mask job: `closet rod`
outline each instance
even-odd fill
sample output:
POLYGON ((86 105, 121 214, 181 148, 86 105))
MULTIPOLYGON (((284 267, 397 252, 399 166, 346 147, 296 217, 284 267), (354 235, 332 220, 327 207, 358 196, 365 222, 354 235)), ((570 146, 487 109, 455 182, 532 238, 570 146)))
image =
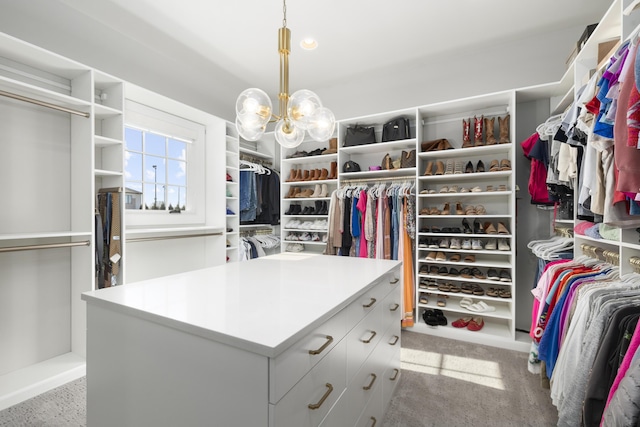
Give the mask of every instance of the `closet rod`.
POLYGON ((54 104, 27 97, 9 92, 4 91, 0 89, 0 95, 3 96, 14 99, 30 103, 49 108, 56 110, 73 114, 87 118, 89 118, 91 114, 84 112, 64 107, 54 104))
POLYGON ((389 177, 387 178, 378 178, 364 179, 342 180, 341 179, 340 184, 352 184, 354 183, 363 184, 375 182, 399 181, 411 182, 416 178, 410 177, 389 177))
POLYGON ((189 234, 184 235, 168 236, 145 237, 135 238, 130 238, 126 239, 126 243, 135 242, 139 242, 152 241, 163 240, 176 239, 187 238, 200 237, 215 236, 219 236, 223 234, 222 232, 217 232, 213 233, 189 234))
MULTIPOLYGON (((509 113, 508 107, 506 107, 500 111, 496 111, 482 112, 481 110, 477 110, 475 114, 472 110, 465 116, 444 119, 430 120, 423 120, 423 125, 429 125, 445 123, 459 121, 469 119, 478 113, 486 117, 494 116, 498 116, 509 113)), ((473 126, 473 123, 470 124, 473 126)))
POLYGON ((8 247, 1 247, 0 252, 13 252, 30 250, 43 249, 62 248, 67 247, 86 246, 90 246, 90 240, 73 242, 63 243, 57 243, 47 244, 31 245, 8 247))

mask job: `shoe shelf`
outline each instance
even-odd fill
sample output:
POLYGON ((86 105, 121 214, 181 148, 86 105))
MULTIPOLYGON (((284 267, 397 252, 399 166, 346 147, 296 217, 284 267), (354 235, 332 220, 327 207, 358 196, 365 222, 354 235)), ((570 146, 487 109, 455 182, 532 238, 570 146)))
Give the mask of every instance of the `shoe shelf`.
POLYGON ((430 219, 439 218, 443 219, 460 218, 479 218, 477 219, 506 218, 510 216, 507 214, 496 214, 474 215, 461 215, 453 214, 445 215, 439 214, 429 215, 421 214, 418 218, 430 219))
POLYGON ((340 147, 340 153, 343 154, 355 155, 362 154, 376 154, 385 153, 402 150, 411 150, 416 149, 416 138, 386 142, 378 142, 371 144, 367 144, 348 147, 340 147))
POLYGON ((321 164, 319 163, 328 164, 333 161, 337 161, 337 154, 325 154, 323 155, 319 155, 285 158, 281 159, 281 163, 284 165, 289 165, 291 166, 298 165, 321 164))
POLYGON ((450 338, 481 343, 488 341, 493 341, 495 338, 508 341, 512 339, 511 327, 509 326, 510 319, 503 319, 487 317, 479 313, 472 315, 473 314, 459 315, 462 313, 452 313, 444 312, 448 322, 447 326, 430 326, 424 323, 422 316, 423 308, 419 308, 418 322, 415 327, 416 331, 446 338, 450 338), (478 331, 471 331, 465 328, 456 328, 450 325, 452 322, 462 317, 482 317, 484 321, 484 327, 478 331))
MULTIPOLYGON (((419 232, 418 235, 421 236, 439 238, 450 237, 464 239, 479 239, 486 238, 484 239, 493 238, 503 238, 508 239, 514 236, 510 234, 478 234, 456 233, 443 233, 423 232, 419 232)), ((420 247, 420 249, 427 249, 436 250, 439 248, 428 248, 420 247)))
MULTIPOLYGON (((512 171, 498 171, 494 172, 485 172, 463 173, 453 174, 431 175, 426 176, 421 174, 418 178, 421 183, 430 182, 445 182, 455 184, 462 182, 474 182, 490 180, 498 180, 502 181, 511 176, 512 171)), ((423 172, 423 167, 419 172, 423 172)))
MULTIPOLYGON (((439 283, 446 282, 457 282, 474 283, 488 285, 488 287, 492 287, 499 286, 508 287, 512 286, 513 282, 507 282, 487 279, 467 278, 459 276, 444 276, 420 273, 419 274, 419 279, 430 279, 439 283)), ((447 294, 451 294, 453 293, 440 291, 432 289, 424 289, 419 287, 419 292, 438 292, 447 294)), ((502 300, 511 300, 505 298, 502 300)))
MULTIPOLYGON (((432 260, 428 260, 424 257, 419 257, 419 263, 436 264, 446 266, 450 266, 459 269, 466 267, 476 267, 491 268, 508 269, 513 265, 508 261, 500 260, 496 260, 495 256, 485 258, 480 258, 476 257, 476 261, 473 263, 458 262, 442 261, 432 260)), ((511 252, 504 251, 499 255, 506 256, 511 255, 511 252)))
MULTIPOLYGON (((507 299, 503 299, 500 302, 498 298, 488 297, 484 297, 466 294, 448 294, 448 298, 446 298, 446 305, 443 307, 438 306, 434 299, 437 301, 438 298, 428 297, 429 301, 428 304, 418 303, 418 307, 429 309, 441 309, 447 318, 447 313, 457 313, 458 317, 475 316, 481 316, 485 318, 510 319, 512 315, 507 299), (457 304, 465 297, 474 300, 474 303, 478 301, 485 301, 490 306, 495 308, 495 311, 477 312, 465 309, 457 304), (455 297, 452 295, 459 295, 455 297)), ((430 292, 419 292, 425 294, 430 292)))
POLYGON ((399 169, 385 170, 367 171, 343 173, 340 173, 340 180, 360 180, 364 181, 369 180, 373 180, 387 178, 398 178, 405 177, 408 179, 415 179, 416 168, 397 168, 399 169))
POLYGON ((284 186, 313 186, 316 184, 335 184, 337 181, 337 179, 327 179, 325 180, 317 180, 295 181, 288 181, 282 182, 283 187, 284 186))
POLYGON ((472 198, 476 197, 480 199, 483 199, 487 197, 504 196, 510 196, 512 192, 508 191, 492 191, 470 192, 449 192, 441 193, 436 191, 435 193, 421 194, 417 195, 421 199, 428 199, 432 198, 436 199, 449 198, 455 197, 456 198, 472 198))
POLYGON ((284 243, 297 243, 305 245, 324 246, 326 245, 326 242, 319 241, 305 240, 283 240, 284 243))
POLYGON ((436 159, 441 160, 445 158, 459 158, 461 157, 465 159, 472 156, 485 156, 505 153, 512 149, 513 143, 506 143, 502 144, 498 144, 478 146, 462 148, 457 148, 416 153, 419 159, 436 159))

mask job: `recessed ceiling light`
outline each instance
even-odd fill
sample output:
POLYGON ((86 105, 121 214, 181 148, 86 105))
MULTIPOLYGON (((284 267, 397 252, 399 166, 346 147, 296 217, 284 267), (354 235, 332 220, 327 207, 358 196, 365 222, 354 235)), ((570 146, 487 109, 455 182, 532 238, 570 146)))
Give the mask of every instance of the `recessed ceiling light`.
POLYGON ((316 40, 312 38, 304 38, 300 43, 300 45, 303 49, 308 50, 312 50, 316 48, 317 48, 318 44, 316 40))

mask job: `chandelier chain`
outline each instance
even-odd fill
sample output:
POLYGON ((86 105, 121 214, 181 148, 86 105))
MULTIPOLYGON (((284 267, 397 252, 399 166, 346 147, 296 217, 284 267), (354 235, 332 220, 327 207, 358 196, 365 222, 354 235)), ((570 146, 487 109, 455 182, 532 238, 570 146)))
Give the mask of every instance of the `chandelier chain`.
POLYGON ((286 0, 283 0, 283 27, 284 27, 288 26, 286 24, 287 21, 286 16, 286 0))

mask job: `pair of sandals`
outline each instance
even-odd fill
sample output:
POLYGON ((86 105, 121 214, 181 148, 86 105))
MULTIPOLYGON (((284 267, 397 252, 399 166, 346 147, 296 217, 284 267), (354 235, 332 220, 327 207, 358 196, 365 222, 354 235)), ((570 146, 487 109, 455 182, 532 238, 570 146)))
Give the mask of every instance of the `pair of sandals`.
POLYGON ((511 165, 510 160, 506 159, 503 159, 498 162, 498 161, 499 160, 495 159, 490 162, 490 166, 489 170, 490 172, 509 171, 511 170, 511 165))
POLYGON ((470 298, 464 297, 459 303, 460 307, 473 312, 483 313, 484 312, 492 312, 496 310, 496 308, 487 304, 486 302, 482 301, 475 302, 470 298))
POLYGON ((452 326, 456 328, 466 328, 471 331, 478 331, 482 329, 484 325, 483 317, 464 317, 452 322, 452 326))
POLYGON ((512 297, 511 291, 509 289, 497 288, 490 287, 486 292, 487 296, 503 298, 507 299, 512 297))
POLYGON ((428 309, 423 312, 422 317, 426 324, 430 326, 446 326, 448 322, 441 309, 428 309))

